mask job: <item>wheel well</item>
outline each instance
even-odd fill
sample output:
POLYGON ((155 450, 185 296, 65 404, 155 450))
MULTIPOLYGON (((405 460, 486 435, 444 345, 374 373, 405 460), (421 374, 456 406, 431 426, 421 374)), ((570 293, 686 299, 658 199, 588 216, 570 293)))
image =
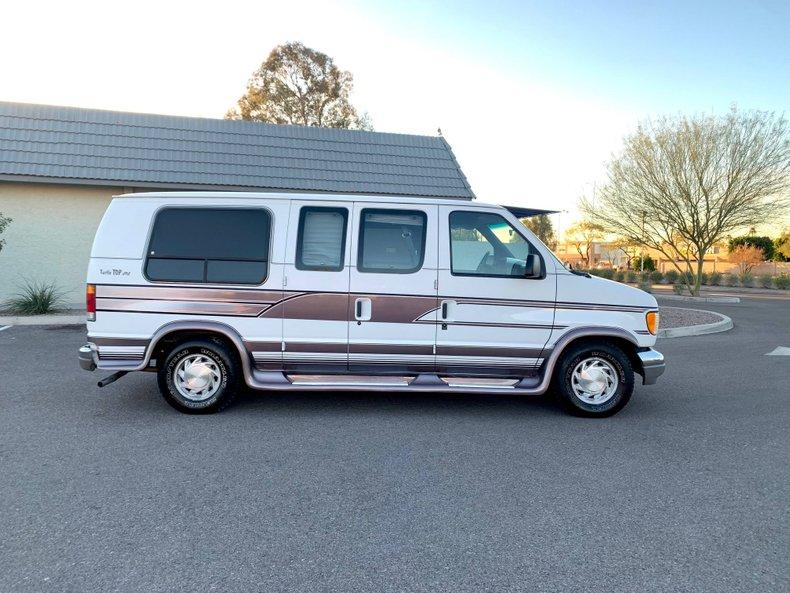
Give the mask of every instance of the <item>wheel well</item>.
POLYGON ((591 336, 584 336, 576 338, 567 343, 562 349, 562 353, 573 347, 581 345, 590 345, 603 343, 612 345, 623 351, 629 359, 634 371, 640 374, 643 372, 642 363, 638 356, 638 346, 629 340, 618 336, 601 335, 597 336, 593 335, 591 336))
POLYGON ((208 330, 175 330, 160 337, 154 346, 152 351, 151 358, 157 360, 157 367, 164 362, 165 359, 172 350, 180 344, 190 340, 205 339, 211 340, 221 344, 226 348, 231 355, 236 357, 239 362, 241 362, 241 354, 232 340, 220 332, 208 330))

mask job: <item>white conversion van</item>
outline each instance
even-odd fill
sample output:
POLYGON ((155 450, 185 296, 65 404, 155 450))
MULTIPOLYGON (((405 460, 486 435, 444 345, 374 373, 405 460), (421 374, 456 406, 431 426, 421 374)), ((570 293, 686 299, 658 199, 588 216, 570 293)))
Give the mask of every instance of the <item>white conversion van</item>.
POLYGON ((155 371, 162 394, 179 411, 194 413, 215 412, 226 407, 243 384, 259 390, 375 390, 539 394, 551 389, 568 411, 587 416, 609 416, 624 407, 633 392, 635 372, 652 385, 665 369, 663 356, 654 350, 659 310, 652 295, 625 285, 569 271, 517 218, 518 210, 472 201, 352 195, 190 192, 128 194, 114 198, 103 218, 94 241, 87 277, 88 343, 79 350, 80 366, 114 373, 98 383, 101 387, 132 371, 155 371))

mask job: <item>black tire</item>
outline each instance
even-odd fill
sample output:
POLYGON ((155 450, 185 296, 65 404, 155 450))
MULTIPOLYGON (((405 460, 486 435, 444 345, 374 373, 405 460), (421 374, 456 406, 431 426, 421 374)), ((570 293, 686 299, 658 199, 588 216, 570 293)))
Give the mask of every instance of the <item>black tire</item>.
POLYGON ((191 414, 203 414, 219 412, 230 405, 238 391, 241 382, 242 370, 237 358, 222 341, 211 339, 199 339, 185 342, 174 347, 167 356, 164 363, 157 372, 158 384, 161 393, 170 405, 181 412, 191 414), (176 370, 186 357, 202 356, 220 377, 215 382, 219 384, 215 392, 205 399, 198 401, 189 398, 180 392, 176 384, 176 370))
POLYGON ((598 343, 586 342, 570 348, 563 353, 555 370, 553 381, 553 389, 559 401, 567 411, 575 415, 589 417, 608 417, 620 411, 629 401, 633 392, 634 384, 634 372, 628 356, 617 346, 608 342, 602 342, 598 343), (590 358, 597 358, 609 364, 614 370, 618 379, 618 383, 613 395, 607 400, 600 404, 592 404, 581 399, 574 391, 572 384, 573 372, 579 364, 590 358))

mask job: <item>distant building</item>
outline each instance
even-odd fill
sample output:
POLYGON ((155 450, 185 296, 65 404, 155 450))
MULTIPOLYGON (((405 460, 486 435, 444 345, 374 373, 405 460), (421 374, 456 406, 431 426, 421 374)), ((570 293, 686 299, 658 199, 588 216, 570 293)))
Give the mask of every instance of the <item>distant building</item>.
POLYGON ((0 255, 0 302, 8 298, 24 280, 51 282, 67 292, 66 301, 73 306, 82 306, 85 274, 94 232, 113 194, 155 190, 207 190, 292 191, 474 199, 474 195, 448 143, 441 136, 435 137, 296 126, 283 126, 237 121, 167 116, 0 102, 0 212, 15 219, 3 235, 7 243, 0 255))

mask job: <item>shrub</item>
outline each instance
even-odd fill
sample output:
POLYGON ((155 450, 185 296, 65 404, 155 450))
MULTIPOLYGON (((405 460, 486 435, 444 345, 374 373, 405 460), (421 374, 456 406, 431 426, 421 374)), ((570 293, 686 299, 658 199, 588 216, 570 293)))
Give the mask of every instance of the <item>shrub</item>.
POLYGON ((640 289, 648 293, 652 293, 652 284, 649 279, 645 279, 640 281, 639 286, 640 289))
POLYGON ((724 276, 724 285, 732 287, 734 286, 738 286, 738 277, 736 273, 731 273, 724 276))
POLYGON ((610 268, 605 268, 600 270, 599 271, 599 276, 606 279, 612 279, 614 271, 610 268))
POLYGON ((20 289, 19 293, 7 301, 5 306, 11 313, 21 315, 37 315, 49 313, 56 309, 62 302, 63 294, 54 284, 50 283, 26 282, 20 289))
POLYGON ((626 274, 626 278, 625 278, 628 283, 635 283, 639 280, 639 275, 634 271, 628 271, 626 274))
POLYGON ((730 239, 728 246, 730 254, 733 252, 739 247, 745 246, 750 247, 754 247, 762 251, 762 259, 768 261, 773 258, 775 250, 775 242, 766 236, 742 236, 730 239))
MULTIPOLYGON (((645 255, 644 260, 644 271, 654 271, 656 268, 656 264, 654 259, 649 255, 645 255)), ((631 260, 631 268, 635 271, 641 271, 642 267, 642 261, 641 256, 637 256, 631 260)))
POLYGON ((766 274, 759 277, 759 283, 761 287, 766 288, 773 288, 773 278, 770 274, 766 274))
POLYGON ((708 273, 702 272, 700 276, 700 281, 702 285, 708 285, 709 283, 709 279, 710 277, 708 273))
POLYGON ((712 272, 709 276, 709 284, 713 286, 717 286, 721 285, 722 278, 722 274, 718 272, 712 272))
POLYGON ((622 282, 625 280, 626 276, 625 272, 620 270, 618 270, 614 272, 614 274, 613 279, 618 282, 622 282))
POLYGON ((673 289, 674 293, 678 295, 682 295, 685 289, 685 285, 677 282, 673 284, 673 289))
POLYGON ((670 270, 666 272, 665 277, 667 283, 672 284, 674 285, 677 281, 679 277, 679 275, 678 271, 674 270, 670 270))
MULTIPOLYGON (((592 276, 600 276, 601 269, 591 269, 589 270, 584 270, 585 271, 592 276)), ((576 270, 581 272, 582 270, 576 270)))
POLYGON ((742 272, 739 276, 739 280, 742 286, 749 287, 753 286, 754 278, 751 272, 742 272))
POLYGON ((788 290, 790 287, 790 275, 782 274, 774 279, 774 282, 777 288, 783 290, 788 290))
POLYGON ((654 271, 650 273, 650 279, 652 283, 657 284, 662 282, 664 278, 664 274, 662 272, 658 271, 654 271))

